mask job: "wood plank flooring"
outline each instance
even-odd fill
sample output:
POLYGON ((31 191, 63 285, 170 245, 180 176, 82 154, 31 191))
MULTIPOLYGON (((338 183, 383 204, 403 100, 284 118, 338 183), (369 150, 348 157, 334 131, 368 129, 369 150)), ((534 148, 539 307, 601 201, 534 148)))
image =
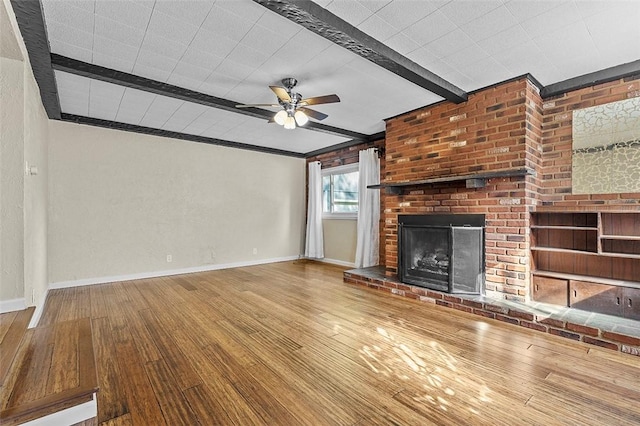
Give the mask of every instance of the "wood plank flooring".
POLYGON ((65 320, 26 330, 20 340, 15 358, 10 366, 6 381, 0 387, 0 425, 16 425, 51 414, 58 411, 90 401, 97 388, 97 377, 95 368, 91 329, 91 320, 88 316, 72 320, 65 320))
POLYGON ((123 425, 228 425, 497 425, 636 425, 640 424, 640 359, 496 321, 343 283, 341 268, 305 261, 297 261, 202 273, 50 291, 40 325, 91 317, 99 384, 97 419, 86 424, 123 425))

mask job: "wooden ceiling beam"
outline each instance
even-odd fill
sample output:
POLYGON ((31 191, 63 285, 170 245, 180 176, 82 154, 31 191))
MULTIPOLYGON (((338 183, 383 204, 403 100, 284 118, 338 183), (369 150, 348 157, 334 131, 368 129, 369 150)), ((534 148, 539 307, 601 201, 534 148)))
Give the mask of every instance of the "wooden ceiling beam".
MULTIPOLYGON (((254 107, 244 108, 236 108, 236 105, 243 103, 225 99, 180 87, 139 76, 84 62, 56 54, 51 54, 51 62, 53 69, 105 82, 152 93, 223 110, 229 112, 267 120, 271 119, 275 115, 274 111, 254 107)), ((368 135, 315 122, 310 120, 304 127, 304 129, 316 131, 335 136, 344 137, 361 140, 368 140, 368 135)))
POLYGON ((305 0, 255 0, 253 1, 342 47, 435 94, 455 103, 460 103, 467 100, 467 93, 461 89, 419 65, 380 42, 313 2, 305 0))
POLYGON ((28 52, 29 58, 33 73, 39 88, 43 105, 47 114, 50 119, 60 119, 61 114, 61 110, 55 78, 53 70, 51 66, 49 47, 41 4, 40 1, 11 0, 11 4, 23 39, 28 52))

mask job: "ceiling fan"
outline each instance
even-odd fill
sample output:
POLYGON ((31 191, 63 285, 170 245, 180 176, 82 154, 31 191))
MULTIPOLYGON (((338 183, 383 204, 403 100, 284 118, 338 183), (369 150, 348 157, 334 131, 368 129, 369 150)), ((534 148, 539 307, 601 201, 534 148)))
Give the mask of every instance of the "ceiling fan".
POLYGON ((307 98, 303 99, 301 95, 292 91, 298 82, 295 78, 289 77, 282 80, 283 87, 277 86, 269 86, 271 90, 275 93, 278 99, 278 104, 245 104, 235 105, 239 108, 252 107, 282 107, 269 122, 275 122, 280 125, 283 125, 285 129, 295 129, 296 125, 301 126, 307 123, 310 117, 318 120, 322 120, 328 117, 328 115, 306 107, 306 106, 340 102, 340 98, 335 94, 307 98))

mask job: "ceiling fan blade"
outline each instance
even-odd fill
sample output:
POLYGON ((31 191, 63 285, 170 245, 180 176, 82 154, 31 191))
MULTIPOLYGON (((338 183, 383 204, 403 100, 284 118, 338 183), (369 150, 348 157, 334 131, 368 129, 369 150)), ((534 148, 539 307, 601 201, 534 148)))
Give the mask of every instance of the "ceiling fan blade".
POLYGON ((280 107, 280 105, 276 104, 239 104, 235 106, 238 108, 258 107, 280 107))
POLYGON ((291 102, 291 98, 285 88, 277 86, 269 86, 271 90, 275 93, 278 98, 279 99, 285 102, 291 102))
POLYGON ((330 94, 332 95, 327 95, 302 99, 299 104, 306 105, 314 105, 332 103, 340 102, 340 98, 335 94, 330 94))
POLYGON ((309 108, 303 107, 297 108, 297 110, 299 110, 303 112, 308 116, 317 120, 323 120, 328 117, 328 115, 309 108))

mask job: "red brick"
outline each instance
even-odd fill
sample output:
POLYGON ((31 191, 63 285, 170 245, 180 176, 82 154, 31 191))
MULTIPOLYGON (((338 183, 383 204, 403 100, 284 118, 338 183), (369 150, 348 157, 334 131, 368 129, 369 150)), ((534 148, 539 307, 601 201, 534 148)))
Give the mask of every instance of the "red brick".
POLYGON ((520 325, 524 327, 543 332, 547 332, 547 327, 543 325, 537 323, 526 321, 520 321, 520 325))
POLYGON ((489 303, 486 303, 484 308, 488 311, 493 312, 500 314, 504 314, 504 315, 508 314, 509 310, 508 308, 496 305, 493 305, 489 303))
POLYGON ((640 338, 630 336, 613 332, 604 331, 602 335, 603 338, 628 345, 636 346, 640 346, 640 338))
POLYGON ((427 294, 426 290, 418 287, 412 286, 410 292, 411 290, 411 293, 421 296, 426 296, 427 294))
POLYGON ((445 294, 428 290, 426 291, 426 295, 430 298, 436 299, 440 300, 444 298, 444 295, 445 294))
POLYGON ((619 348, 617 344, 593 338, 588 336, 584 336, 583 339, 584 342, 590 344, 613 350, 619 350, 619 348))
POLYGON ((480 309, 474 309, 473 312, 474 314, 489 318, 495 318, 496 314, 492 312, 490 312, 480 309))
POLYGON ((532 321, 534 320, 534 316, 533 314, 519 311, 510 309, 508 314, 509 316, 523 319, 527 321, 532 321))
POLYGON ((454 309, 466 312, 471 313, 473 312, 473 308, 463 305, 455 303, 452 306, 454 309))
POLYGON ((463 299, 462 303, 467 306, 470 306, 474 308, 481 309, 483 308, 483 303, 481 302, 463 299))
POLYGON ((444 300, 448 301, 448 302, 460 304, 462 303, 462 299, 459 297, 446 294, 444 296, 444 300))
POLYGON ((511 317, 499 314, 496 314, 495 319, 512 324, 517 325, 518 325, 519 321, 520 320, 511 317))
POLYGON ((597 337, 599 334, 599 329, 583 325, 571 323, 567 322, 565 328, 568 330, 576 332, 582 334, 597 337))
POLYGON ((542 318, 538 316, 536 319, 537 322, 542 324, 547 325, 558 328, 564 328, 565 326, 565 322, 557 319, 549 318, 542 318))
POLYGON ((548 329, 548 333, 551 334, 567 338, 574 340, 579 341, 581 337, 579 334, 573 333, 563 330, 552 328, 551 327, 548 329))

